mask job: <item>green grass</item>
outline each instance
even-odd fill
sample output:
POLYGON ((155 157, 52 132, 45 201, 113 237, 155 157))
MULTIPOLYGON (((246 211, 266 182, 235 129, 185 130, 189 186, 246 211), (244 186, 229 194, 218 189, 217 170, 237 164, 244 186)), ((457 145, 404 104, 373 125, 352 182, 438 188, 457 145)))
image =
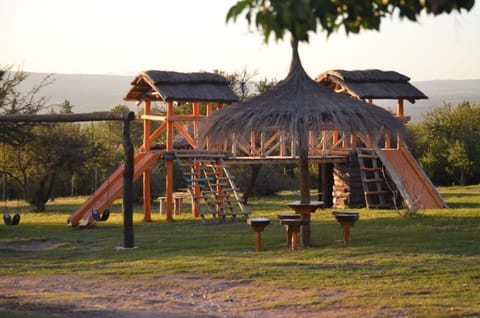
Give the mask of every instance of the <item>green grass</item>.
POLYGON ((284 243, 286 233, 277 220, 277 213, 290 212, 286 204, 299 196, 291 193, 282 193, 274 197, 251 198, 249 207, 254 217, 265 216, 273 220, 262 234, 262 253, 254 252, 254 233, 244 222, 203 225, 186 211, 169 224, 155 212, 153 222, 144 223, 141 207, 135 209, 135 249, 121 250, 115 249, 123 244, 123 228, 119 205, 115 206, 110 220, 89 229, 68 228, 65 219, 83 199, 58 200, 44 213, 31 213, 21 206, 22 217, 20 226, 0 226, 0 278, 13 275, 28 276, 72 275, 88 277, 110 277, 126 279, 152 278, 173 275, 184 277, 206 277, 249 281, 266 308, 279 308, 290 305, 305 305, 319 310, 339 308, 356 308, 362 316, 457 317, 480 316, 480 186, 439 188, 450 209, 424 211, 416 216, 401 217, 394 211, 360 209, 360 219, 351 232, 351 243, 347 248, 338 242, 341 237, 341 228, 331 215, 331 210, 320 210, 312 215, 312 247, 289 251, 284 243), (287 289, 301 292, 303 297, 277 299, 271 295, 287 289), (37 251, 21 249, 43 242, 49 246, 37 251))

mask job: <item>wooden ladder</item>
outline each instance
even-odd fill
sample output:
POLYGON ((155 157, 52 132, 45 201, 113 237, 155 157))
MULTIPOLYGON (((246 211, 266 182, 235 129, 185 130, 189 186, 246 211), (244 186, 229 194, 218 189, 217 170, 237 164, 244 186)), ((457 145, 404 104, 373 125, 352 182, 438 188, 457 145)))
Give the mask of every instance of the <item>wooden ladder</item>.
POLYGON ((385 179, 381 162, 375 150, 373 149, 358 148, 357 150, 360 172, 364 194, 366 207, 369 208, 384 208, 389 206, 386 199, 387 192, 385 184, 385 179))
POLYGON ((206 223, 206 216, 211 215, 216 224, 219 220, 226 221, 227 217, 231 217, 233 221, 237 221, 237 216, 248 218, 249 213, 240 194, 240 190, 235 183, 235 178, 231 173, 228 166, 224 162, 223 158, 219 157, 214 157, 210 158, 206 157, 197 158, 193 157, 187 158, 177 158, 181 160, 181 166, 187 183, 189 192, 203 222, 206 223))

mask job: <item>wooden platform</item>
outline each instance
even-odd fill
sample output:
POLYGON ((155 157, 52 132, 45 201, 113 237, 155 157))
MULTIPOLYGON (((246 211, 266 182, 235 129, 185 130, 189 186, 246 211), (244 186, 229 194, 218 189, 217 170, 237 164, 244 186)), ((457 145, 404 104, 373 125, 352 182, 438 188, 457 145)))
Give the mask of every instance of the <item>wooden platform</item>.
MULTIPOLYGON (((273 164, 277 163, 282 164, 287 164, 296 163, 300 160, 298 156, 288 156, 284 157, 278 156, 252 157, 233 157, 226 153, 222 152, 191 150, 181 150, 169 152, 162 150, 149 150, 151 152, 160 154, 160 157, 165 160, 169 159, 194 158, 221 158, 229 164, 231 165, 254 164, 273 164)), ((317 155, 309 156, 309 161, 317 163, 333 163, 348 162, 348 154, 345 155, 331 155, 321 156, 317 155)))

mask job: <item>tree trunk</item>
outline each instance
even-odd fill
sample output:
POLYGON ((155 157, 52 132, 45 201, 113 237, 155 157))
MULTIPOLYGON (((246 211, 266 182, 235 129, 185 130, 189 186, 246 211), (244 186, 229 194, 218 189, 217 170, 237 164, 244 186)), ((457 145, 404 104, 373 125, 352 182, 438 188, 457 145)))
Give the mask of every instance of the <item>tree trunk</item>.
POLYGON ((259 175, 262 165, 250 165, 251 170, 251 174, 249 186, 246 189, 243 195, 243 199, 245 204, 247 203, 249 196, 253 193, 253 189, 256 183, 256 181, 259 175))
POLYGON ((300 137, 299 140, 299 155, 300 175, 299 179, 300 193, 300 199, 301 203, 310 203, 310 177, 309 172, 308 149, 308 139, 300 137))

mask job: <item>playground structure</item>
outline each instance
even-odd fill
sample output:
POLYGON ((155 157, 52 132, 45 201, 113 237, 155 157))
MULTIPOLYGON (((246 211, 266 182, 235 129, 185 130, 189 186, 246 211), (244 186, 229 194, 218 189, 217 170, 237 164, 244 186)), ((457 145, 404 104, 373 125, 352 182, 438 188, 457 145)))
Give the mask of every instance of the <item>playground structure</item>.
MULTIPOLYGON (((298 150, 294 139, 284 131, 274 130, 258 134, 252 133, 248 139, 236 138, 226 138, 222 144, 210 144, 206 135, 204 146, 198 146, 200 122, 215 111, 238 99, 221 75, 209 73, 183 73, 159 71, 147 71, 139 74, 132 82, 125 99, 143 106, 143 114, 138 116, 144 123, 144 141, 134 158, 134 179, 143 177, 144 220, 151 221, 150 171, 156 160, 166 160, 166 221, 173 221, 174 201, 173 174, 175 160, 179 161, 192 198, 192 215, 204 219, 210 214, 214 219, 240 215, 246 217, 249 213, 243 203, 228 166, 235 164, 298 163, 298 150), (191 114, 177 113, 177 107, 187 103, 191 109, 191 114), (157 101, 165 107, 161 113, 152 113, 152 105, 157 101), (156 144, 157 136, 166 132, 165 143, 156 144), (151 131, 154 120, 161 123, 157 129, 151 131), (181 145, 175 142, 175 136, 182 136, 181 145)), ((317 135, 310 133, 308 137, 309 161, 322 165, 323 196, 325 202, 332 201, 333 207, 392 207, 392 193, 398 192, 406 205, 413 209, 444 208, 446 204, 414 159, 399 136, 384 135, 382 148, 375 143, 374 138, 352 135, 333 130, 326 130, 317 135)), ((396 116, 405 122, 410 118, 404 116, 403 100, 413 101, 427 97, 408 82, 410 78, 395 72, 385 72, 377 70, 361 71, 328 71, 317 77, 318 85, 324 85, 339 93, 372 103, 374 99, 397 99, 396 116)), ((74 226, 82 220, 91 220, 91 208, 104 209, 120 196, 122 189, 120 166, 105 182, 68 220, 74 226)))

